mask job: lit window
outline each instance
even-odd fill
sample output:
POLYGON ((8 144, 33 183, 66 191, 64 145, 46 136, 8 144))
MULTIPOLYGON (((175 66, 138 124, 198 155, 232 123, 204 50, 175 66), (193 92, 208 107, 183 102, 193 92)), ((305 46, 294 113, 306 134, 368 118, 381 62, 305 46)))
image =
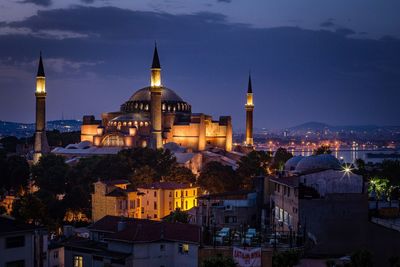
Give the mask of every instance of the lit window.
POLYGON ((74 265, 72 266, 77 267, 83 267, 83 257, 81 256, 74 256, 74 265))
POLYGON ((179 253, 184 254, 188 254, 189 252, 189 244, 179 244, 178 251, 179 253))

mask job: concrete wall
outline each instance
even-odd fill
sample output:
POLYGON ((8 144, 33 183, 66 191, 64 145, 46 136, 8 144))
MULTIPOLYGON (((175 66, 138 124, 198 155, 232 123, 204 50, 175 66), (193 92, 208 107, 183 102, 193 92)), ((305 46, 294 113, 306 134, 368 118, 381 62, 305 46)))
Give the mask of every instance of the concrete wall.
POLYGON ((301 199, 299 202, 299 213, 301 224, 306 227, 306 231, 316 238, 316 245, 310 251, 311 254, 327 255, 339 255, 349 253, 356 250, 362 246, 364 237, 367 233, 366 229, 368 221, 368 207, 367 196, 362 194, 329 194, 323 199, 301 199))
MULTIPOLYGON (((219 256, 232 257, 233 255, 233 251, 232 247, 219 247, 215 248, 211 247, 204 247, 200 249, 199 250, 199 256, 198 258, 199 262, 199 266, 201 266, 201 263, 206 259, 212 257, 219 256)), ((262 249, 262 266, 265 267, 272 267, 272 256, 273 252, 272 249, 262 249)))

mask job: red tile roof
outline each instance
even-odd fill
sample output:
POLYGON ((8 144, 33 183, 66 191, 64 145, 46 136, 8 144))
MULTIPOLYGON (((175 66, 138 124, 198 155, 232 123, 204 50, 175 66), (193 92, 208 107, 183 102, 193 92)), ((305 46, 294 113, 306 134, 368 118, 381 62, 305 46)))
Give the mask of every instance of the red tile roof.
POLYGON ((123 218, 116 216, 105 216, 90 227, 91 231, 97 231, 110 232, 106 235, 106 239, 118 240, 126 242, 138 243, 147 242, 155 242, 163 240, 172 241, 177 241, 195 243, 200 243, 200 229, 198 226, 189 224, 161 222, 143 219, 123 218), (118 232, 118 224, 122 219, 126 224, 125 229, 118 232))

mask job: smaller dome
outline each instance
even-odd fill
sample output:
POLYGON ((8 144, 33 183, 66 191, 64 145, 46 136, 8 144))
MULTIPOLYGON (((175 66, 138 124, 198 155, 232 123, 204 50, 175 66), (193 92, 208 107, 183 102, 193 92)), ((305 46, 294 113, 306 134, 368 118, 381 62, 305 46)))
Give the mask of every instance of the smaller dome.
POLYGON ((321 171, 332 169, 340 169, 340 163, 338 159, 332 155, 328 154, 322 154, 320 155, 316 155, 305 157, 299 161, 296 167, 295 171, 298 173, 305 173, 321 171))
POLYGON ((300 161, 305 157, 303 156, 295 156, 291 158, 285 163, 284 170, 287 171, 293 171, 295 170, 297 165, 299 162, 300 161))

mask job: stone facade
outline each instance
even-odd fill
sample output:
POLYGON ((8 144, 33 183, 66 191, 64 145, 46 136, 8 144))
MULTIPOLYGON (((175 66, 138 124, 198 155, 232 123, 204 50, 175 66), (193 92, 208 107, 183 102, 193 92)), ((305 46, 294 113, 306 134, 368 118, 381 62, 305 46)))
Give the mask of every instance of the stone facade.
POLYGON ((138 187, 137 190, 131 190, 128 188, 129 182, 120 180, 122 181, 104 182, 101 181, 94 183, 94 192, 92 195, 92 219, 94 222, 102 218, 107 215, 116 216, 121 216, 133 218, 140 218, 156 220, 160 220, 164 217, 168 216, 173 210, 180 209, 185 211, 197 206, 197 197, 199 192, 199 188, 184 184, 170 183, 164 182, 150 184, 146 186, 138 187))
MULTIPOLYGON (((161 68, 159 64, 155 64, 154 58, 151 70, 151 86, 143 88, 134 93, 128 101, 121 105, 120 111, 103 113, 101 121, 96 121, 93 116, 84 116, 83 123, 81 129, 81 141, 89 141, 96 146, 109 146, 129 148, 134 147, 143 147, 150 146, 155 148, 159 148, 164 144, 171 142, 177 143, 188 149, 195 151, 200 151, 205 149, 209 146, 222 148, 228 151, 232 151, 232 124, 230 116, 221 116, 218 120, 214 120, 211 116, 201 113, 191 113, 191 105, 186 102, 172 90, 162 85, 161 80, 161 68)), ((158 57, 157 50, 155 50, 155 57, 158 62, 158 57)))

